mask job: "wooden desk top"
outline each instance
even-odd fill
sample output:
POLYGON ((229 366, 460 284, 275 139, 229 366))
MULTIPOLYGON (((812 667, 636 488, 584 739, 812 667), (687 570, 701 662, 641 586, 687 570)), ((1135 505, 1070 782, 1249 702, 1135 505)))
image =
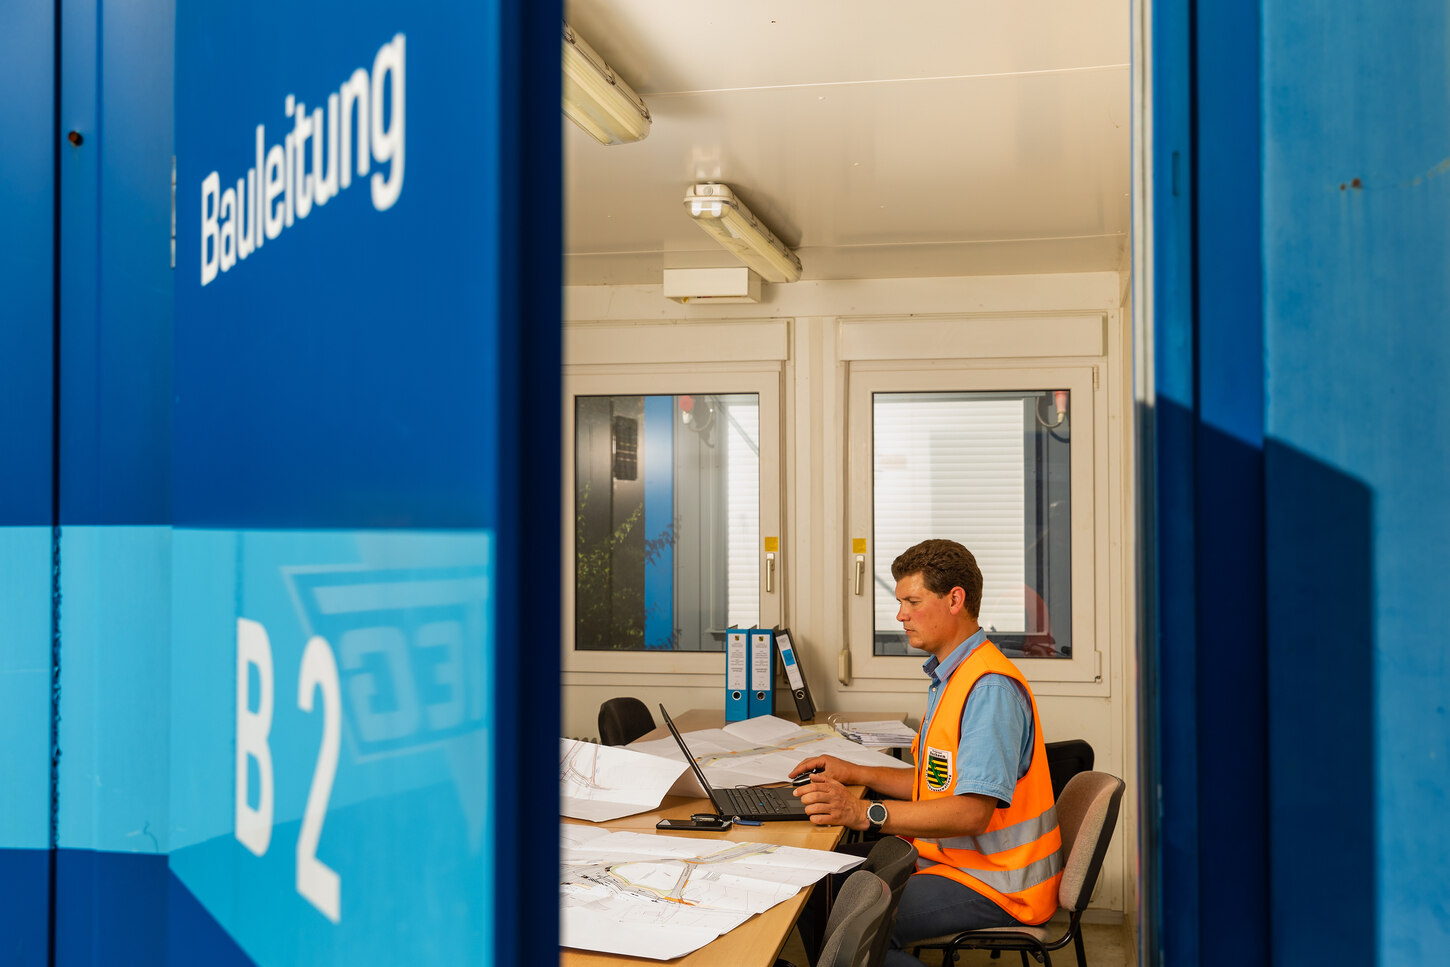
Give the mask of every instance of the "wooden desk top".
MULTIPOLYGON (((560 964, 564 967, 594 967, 667 963, 673 967, 711 967, 725 963, 735 967, 772 967, 811 891, 809 887, 801 890, 793 897, 754 917, 691 954, 669 962, 565 948, 560 949, 560 964)), ((761 842, 805 848, 831 850, 839 843, 845 832, 844 827, 818 826, 805 822, 771 822, 756 826, 735 826, 729 830, 716 832, 664 833, 654 828, 660 818, 688 818, 692 812, 713 811, 707 799, 667 798, 659 810, 597 825, 565 818, 564 822, 622 830, 738 842, 761 842)))
MULTIPOLYGON (((812 888, 804 888, 795 896, 754 917, 688 956, 668 962, 565 948, 559 952, 562 967, 607 967, 667 963, 673 967, 707 967, 726 963, 732 967, 772 967, 812 888)), ((562 822, 610 829, 740 842, 760 842, 822 850, 835 849, 847 831, 841 826, 817 826, 808 822, 768 822, 758 826, 736 826, 721 832, 666 833, 654 828, 661 818, 683 819, 696 812, 714 812, 708 799, 667 796, 658 809, 601 823, 593 823, 565 818, 562 822)), ((672 717, 682 732, 721 727, 725 723, 723 710, 691 710, 672 717)), ((644 738, 668 737, 668 729, 662 724, 644 738)), ((860 796, 865 787, 853 787, 860 796)))

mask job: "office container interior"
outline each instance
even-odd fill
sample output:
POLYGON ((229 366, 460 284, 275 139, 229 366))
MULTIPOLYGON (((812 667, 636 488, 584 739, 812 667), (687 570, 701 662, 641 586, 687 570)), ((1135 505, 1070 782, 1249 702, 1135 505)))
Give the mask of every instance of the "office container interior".
MULTIPOLYGON (((1104 2, 1006 6, 935 4, 919 15, 864 0, 819 7, 753 3, 709 9, 649 0, 573 0, 568 24, 646 103, 651 122, 642 141, 604 145, 574 124, 565 124, 565 310, 561 613, 563 734, 593 738, 600 702, 620 694, 676 709, 722 707, 726 627, 790 627, 817 706, 920 721, 925 680, 896 623, 890 560, 917 539, 951 536, 975 550, 986 578, 983 622, 1033 682, 1047 739, 1087 739, 1101 768, 1137 787, 1136 611, 1139 534, 1134 434, 1135 346, 1131 322, 1131 26, 1128 5, 1104 2), (722 185, 800 259, 800 278, 725 292, 709 271, 743 264, 696 224, 685 196, 697 185, 722 185)), ((1138 861, 1137 807, 1130 795, 1089 917, 1133 931, 1138 861)))

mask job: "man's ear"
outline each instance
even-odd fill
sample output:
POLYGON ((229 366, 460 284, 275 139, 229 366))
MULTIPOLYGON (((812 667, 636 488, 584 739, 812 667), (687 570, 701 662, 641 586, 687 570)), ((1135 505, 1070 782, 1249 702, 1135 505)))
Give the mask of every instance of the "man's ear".
POLYGON ((951 589, 948 596, 949 602, 949 610, 954 615, 959 613, 965 608, 965 590, 958 586, 951 589))

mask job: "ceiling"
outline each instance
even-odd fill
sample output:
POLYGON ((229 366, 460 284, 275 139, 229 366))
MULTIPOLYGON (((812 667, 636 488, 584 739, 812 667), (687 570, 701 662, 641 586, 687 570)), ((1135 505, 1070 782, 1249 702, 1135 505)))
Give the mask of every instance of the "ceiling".
POLYGON ((659 284, 663 269, 736 264, 687 215, 681 199, 690 184, 714 180, 730 185, 750 209, 802 258, 804 279, 854 279, 1119 270, 1126 267, 1130 218, 1130 132, 1129 5, 1118 0, 1036 0, 1032 3, 988 4, 973 0, 727 0, 566 0, 567 22, 647 101, 654 123, 645 141, 605 147, 565 120, 566 281, 571 284, 659 284))

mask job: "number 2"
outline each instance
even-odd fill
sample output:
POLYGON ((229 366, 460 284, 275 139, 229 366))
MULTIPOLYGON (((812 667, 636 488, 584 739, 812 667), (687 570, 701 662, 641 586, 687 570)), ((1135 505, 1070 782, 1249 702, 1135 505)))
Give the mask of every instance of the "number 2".
POLYGON ((340 884, 338 874, 315 856, 336 774, 340 745, 340 690, 338 669, 331 647, 322 636, 314 636, 307 642, 302 659, 298 687, 298 708, 306 712, 313 711, 313 692, 320 689, 323 700, 323 734, 296 848, 296 890, 334 923, 340 921, 340 884))

